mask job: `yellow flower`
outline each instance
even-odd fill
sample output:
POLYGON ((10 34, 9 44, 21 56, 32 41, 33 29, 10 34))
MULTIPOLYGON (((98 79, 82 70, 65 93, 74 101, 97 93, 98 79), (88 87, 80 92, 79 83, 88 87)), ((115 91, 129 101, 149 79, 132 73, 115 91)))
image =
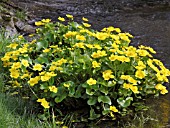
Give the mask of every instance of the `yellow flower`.
POLYGON ((99 63, 96 61, 92 61, 92 67, 95 68, 100 67, 100 63, 99 63))
POLYGON ((158 90, 162 90, 166 87, 161 84, 158 84, 154 87, 158 90))
POLYGON ((65 21, 65 19, 61 17, 58 17, 58 21, 59 20, 63 22, 65 21))
POLYGON ((134 67, 139 70, 142 70, 147 67, 146 66, 142 61, 139 61, 138 64, 138 66, 134 67))
POLYGON ((100 54, 95 52, 92 53, 94 54, 90 55, 94 58, 99 58, 100 56, 100 54))
POLYGON ((131 86, 130 88, 133 92, 134 93, 139 93, 138 88, 137 86, 131 86))
POLYGON ((41 102, 41 105, 45 108, 50 108, 49 104, 46 100, 45 98, 41 98, 43 99, 38 99, 37 102, 41 102))
POLYGON ((158 84, 154 87, 158 90, 162 90, 160 92, 161 94, 165 94, 169 92, 168 91, 165 86, 161 85, 163 84, 158 84))
POLYGON ((50 51, 50 49, 44 49, 43 52, 46 53, 50 51))
POLYGON ((148 50, 152 53, 155 54, 156 52, 153 48, 149 47, 148 46, 148 50))
POLYGON ((10 55, 6 55, 0 59, 3 61, 9 61, 10 59, 10 55))
POLYGON ((7 46, 8 47, 13 49, 17 49, 15 48, 19 45, 17 43, 13 43, 7 46))
POLYGON ((14 64, 13 62, 12 68, 16 69, 21 68, 21 63, 19 62, 15 62, 14 64))
POLYGON ((43 25, 45 24, 41 21, 38 21, 34 23, 36 24, 34 25, 39 26, 43 25))
POLYGON ((119 33, 121 32, 120 28, 114 28, 114 32, 115 30, 118 34, 119 33))
POLYGON ((135 78, 136 77, 140 79, 143 79, 146 75, 144 71, 140 70, 137 70, 135 74, 135 78))
POLYGON ((74 31, 69 31, 63 36, 66 38, 68 38, 76 35, 78 33, 74 31))
POLYGON ((140 56, 146 56, 150 55, 148 52, 148 51, 140 49, 138 49, 137 52, 139 55, 140 56))
POLYGON ((123 84, 123 88, 128 89, 129 89, 134 85, 125 83, 123 84))
POLYGON ((95 85, 97 81, 95 79, 91 78, 88 80, 87 79, 87 84, 91 85, 95 85))
POLYGON ((84 44, 85 43, 77 43, 72 47, 76 47, 85 49, 84 44))
POLYGON ((148 58, 147 63, 154 71, 159 72, 159 69, 153 64, 153 60, 149 59, 148 58))
POLYGON ((30 66, 29 65, 28 60, 22 59, 21 64, 25 66, 26 67, 30 66))
POLYGON ((113 55, 113 53, 109 58, 109 60, 113 61, 117 60, 117 55, 113 55))
POLYGON ((31 79, 27 82, 31 85, 29 86, 33 86, 38 83, 39 79, 39 77, 37 76, 33 78, 29 78, 31 79))
POLYGON ((110 78, 114 78, 114 75, 111 74, 114 73, 110 70, 106 70, 103 72, 103 76, 104 80, 109 80, 110 78))
POLYGON ((85 37, 80 35, 76 35, 76 39, 78 40, 85 41, 87 39, 85 37))
POLYGON ((134 85, 137 85, 137 81, 131 77, 129 77, 128 81, 134 85))
POLYGON ((10 75, 11 77, 17 79, 19 76, 20 75, 18 70, 16 70, 10 73, 10 75))
POLYGON ((124 33, 120 33, 118 34, 121 39, 128 42, 129 44, 130 42, 130 40, 128 36, 124 33))
POLYGON ((88 19, 84 17, 83 16, 82 20, 88 22, 88 19))
POLYGON ((23 87, 19 84, 21 83, 18 83, 18 80, 17 82, 16 80, 12 82, 12 85, 15 87, 23 87))
POLYGON ((4 61, 3 63, 3 67, 7 67, 11 65, 13 63, 4 61))
POLYGON ((56 70, 57 66, 53 65, 51 65, 49 69, 49 71, 53 71, 56 70))
POLYGON ((162 89, 164 90, 160 90, 162 91, 159 93, 164 94, 168 93, 168 90, 166 89, 162 89))
POLYGON ((112 26, 111 26, 107 28, 107 32, 109 33, 113 31, 114 31, 114 27, 112 26))
POLYGON ((56 62, 53 62, 51 63, 57 66, 61 66, 62 64, 67 62, 67 60, 63 58, 61 59, 56 62))
POLYGON ((92 48, 94 48, 92 44, 85 44, 86 46, 87 47, 91 49, 92 48))
POLYGON ((42 69, 42 65, 40 64, 36 64, 33 66, 33 70, 36 71, 36 70, 41 71, 42 69))
POLYGON ((31 41, 30 44, 34 44, 37 40, 35 39, 31 41))
POLYGON ((128 50, 127 52, 126 50, 126 54, 125 52, 126 56, 131 57, 137 57, 137 55, 136 51, 134 51, 128 50))
POLYGON ((134 36, 129 33, 125 33, 128 37, 133 38, 133 37, 134 36))
MULTIPOLYGON (((120 39, 118 35, 110 35, 111 38, 116 41, 120 41, 118 40, 120 39)), ((116 42, 114 43, 121 44, 117 42, 116 42)))
POLYGON ((103 48, 98 44, 94 44, 93 48, 95 48, 101 50, 103 48))
POLYGON ((121 75, 120 79, 127 80, 131 77, 128 75, 121 75))
POLYGON ((18 37, 19 39, 23 39, 24 38, 23 35, 19 35, 18 37))
POLYGON ((69 14, 66 14, 66 17, 72 19, 73 19, 73 16, 69 14))
POLYGON ((130 59, 128 57, 122 56, 117 56, 117 60, 121 61, 122 62, 130 62, 130 59))
POLYGON ((42 19, 42 22, 47 23, 48 23, 52 20, 50 19, 42 19))
POLYGON ((34 34, 30 34, 27 36, 32 37, 34 36, 34 34))
POLYGON ((68 87, 70 87, 70 84, 68 84, 64 83, 64 87, 70 88, 68 87))
POLYGON ((50 86, 49 89, 51 92, 57 93, 58 89, 58 88, 54 86, 50 86))
POLYGON ((24 48, 20 48, 19 47, 18 52, 22 53, 26 53, 28 50, 29 49, 22 47, 24 48))
POLYGON ((40 72, 39 74, 40 76, 45 75, 46 72, 42 71, 44 72, 40 72))
POLYGON ((91 27, 91 25, 87 23, 83 23, 84 26, 87 27, 91 27))
POLYGON ((97 33, 96 34, 96 38, 100 40, 105 40, 109 35, 106 33, 99 32, 97 33))
POLYGON ((97 55, 98 53, 100 57, 107 56, 106 51, 102 50, 103 51, 98 50, 97 53, 97 55))
POLYGON ((23 74, 21 77, 21 79, 23 79, 30 76, 28 75, 30 74, 23 74))
POLYGON ((110 106, 110 110, 114 112, 118 112, 118 109, 114 106, 110 106))
POLYGON ((46 73, 44 76, 41 76, 41 81, 48 81, 51 77, 52 76, 46 73))

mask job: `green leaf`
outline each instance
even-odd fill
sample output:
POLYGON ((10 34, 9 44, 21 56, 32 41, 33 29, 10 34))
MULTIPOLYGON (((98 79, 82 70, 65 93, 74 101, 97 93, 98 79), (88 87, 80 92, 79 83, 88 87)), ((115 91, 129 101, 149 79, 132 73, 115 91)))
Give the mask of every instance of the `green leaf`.
POLYGON ((99 90, 106 95, 108 94, 108 88, 102 85, 101 86, 99 90))
POLYGON ((133 92, 127 89, 121 88, 118 90, 119 96, 126 96, 124 97, 129 96, 132 94, 132 93, 133 92))
POLYGON ((92 89, 88 88, 87 88, 86 90, 86 94, 93 96, 92 95, 96 92, 92 91, 92 89))
POLYGON ((101 102, 106 103, 110 105, 112 104, 111 101, 110 97, 108 96, 99 96, 98 99, 99 104, 101 102))
POLYGON ((67 93, 64 87, 58 87, 58 92, 56 93, 57 95, 56 99, 55 97, 55 102, 58 103, 59 103, 64 100, 67 96, 67 93))
POLYGON ((56 103, 60 103, 62 101, 67 97, 67 93, 63 93, 63 94, 59 96, 58 94, 57 97, 56 96, 55 100, 56 103))
POLYGON ((35 60, 35 62, 39 63, 43 64, 41 63, 46 63, 46 64, 50 62, 48 60, 45 56, 41 55, 35 60))
POLYGON ((88 119, 92 120, 96 119, 100 117, 100 114, 96 114, 94 110, 94 109, 91 108, 90 113, 90 118, 88 119))
POLYGON ((79 98, 83 95, 81 94, 84 89, 83 89, 81 85, 78 85, 77 89, 75 93, 75 98, 79 98))
POLYGON ((89 85, 85 83, 81 85, 83 86, 81 87, 87 88, 89 85))
POLYGON ((121 97, 122 98, 118 98, 117 100, 118 104, 125 108, 129 106, 130 106, 131 102, 132 100, 133 102, 133 97, 128 97, 125 99, 121 97))
POLYGON ((88 105, 95 105, 97 101, 97 98, 95 97, 90 97, 88 101, 87 102, 88 105))
POLYGON ((47 83, 43 83, 41 84, 40 85, 40 89, 43 90, 48 89, 48 84, 47 83))
POLYGON ((104 115, 108 114, 110 111, 111 110, 103 110, 102 113, 104 115))
POLYGON ((53 85, 54 83, 54 77, 51 77, 50 81, 49 79, 49 85, 53 85))
POLYGON ((117 69, 123 72, 126 71, 130 69, 131 65, 127 63, 121 63, 121 65, 120 63, 118 67, 117 65, 117 69))
POLYGON ((110 93, 110 97, 113 97, 111 98, 117 99, 117 94, 118 96, 117 92, 114 92, 114 91, 110 93))
POLYGON ((114 84, 112 81, 109 81, 107 85, 107 87, 112 87, 116 85, 116 81, 114 84))
POLYGON ((36 50, 40 50, 42 48, 47 48, 48 46, 48 42, 45 40, 43 40, 36 43, 36 50))
POLYGON ((70 84, 70 87, 68 88, 69 92, 69 96, 72 96, 70 97, 74 96, 75 92, 75 87, 76 87, 74 83, 75 82, 69 81, 66 83, 70 84))

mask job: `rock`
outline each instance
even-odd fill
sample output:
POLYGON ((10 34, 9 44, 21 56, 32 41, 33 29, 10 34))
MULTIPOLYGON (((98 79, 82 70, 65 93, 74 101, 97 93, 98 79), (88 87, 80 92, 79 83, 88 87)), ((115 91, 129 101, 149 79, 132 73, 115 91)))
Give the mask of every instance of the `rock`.
POLYGON ((36 28, 30 25, 26 25, 21 29, 26 33, 35 33, 35 30, 36 28))

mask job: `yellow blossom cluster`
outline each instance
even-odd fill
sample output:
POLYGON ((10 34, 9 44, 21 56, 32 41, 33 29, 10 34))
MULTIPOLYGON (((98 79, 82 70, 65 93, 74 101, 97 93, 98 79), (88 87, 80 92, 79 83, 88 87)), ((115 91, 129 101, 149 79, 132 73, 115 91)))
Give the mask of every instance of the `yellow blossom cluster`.
MULTIPOLYGON (((8 50, 1 59, 5 68, 9 70, 9 74, 11 78, 11 84, 14 89, 20 87, 22 92, 24 89, 24 84, 29 85, 33 92, 35 92, 38 99, 37 102, 40 102, 42 106, 46 109, 50 108, 54 103, 58 103, 68 97, 76 98, 78 97, 83 98, 88 96, 86 103, 96 105, 92 102, 102 102, 103 106, 100 108, 101 110, 105 107, 104 113, 110 114, 113 118, 117 115, 114 113, 120 114, 122 110, 121 106, 126 99, 124 99, 122 103, 118 103, 119 100, 112 97, 114 93, 118 98, 123 99, 122 95, 127 95, 118 93, 125 91, 129 97, 133 97, 135 95, 148 95, 147 89, 155 94, 165 94, 169 92, 164 85, 164 82, 169 82, 168 77, 170 74, 170 70, 166 68, 160 60, 153 58, 152 54, 156 53, 153 48, 141 45, 140 47, 129 46, 130 40, 133 36, 128 33, 122 33, 120 29, 110 26, 99 31, 92 30, 87 18, 83 17, 81 25, 73 21, 73 15, 68 14, 64 17, 58 17, 59 22, 54 23, 49 19, 43 19, 34 23, 41 28, 36 29, 38 36, 30 42, 26 41, 22 35, 18 37, 11 44, 7 46, 8 50), (98 98, 93 100, 94 96, 98 98), (69 20, 68 24, 64 23, 69 20)), ((30 37, 35 36, 32 33, 30 37)))
POLYGON ((45 98, 41 98, 43 99, 38 99, 37 102, 40 102, 43 107, 46 108, 50 108, 49 103, 47 102, 45 98))

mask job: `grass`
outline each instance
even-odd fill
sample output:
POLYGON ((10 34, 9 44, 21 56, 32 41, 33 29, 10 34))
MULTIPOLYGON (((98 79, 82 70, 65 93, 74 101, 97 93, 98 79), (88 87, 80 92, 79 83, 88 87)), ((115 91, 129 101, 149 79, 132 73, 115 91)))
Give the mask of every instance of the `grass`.
POLYGON ((5 83, 3 81, 3 74, 1 71, 0 76, 0 111, 0 128, 53 128, 53 126, 52 124, 47 122, 43 122, 36 118, 35 115, 31 114, 32 109, 26 101, 24 101, 18 97, 16 96, 11 96, 8 92, 7 94, 3 93, 3 90, 2 90, 5 83))

